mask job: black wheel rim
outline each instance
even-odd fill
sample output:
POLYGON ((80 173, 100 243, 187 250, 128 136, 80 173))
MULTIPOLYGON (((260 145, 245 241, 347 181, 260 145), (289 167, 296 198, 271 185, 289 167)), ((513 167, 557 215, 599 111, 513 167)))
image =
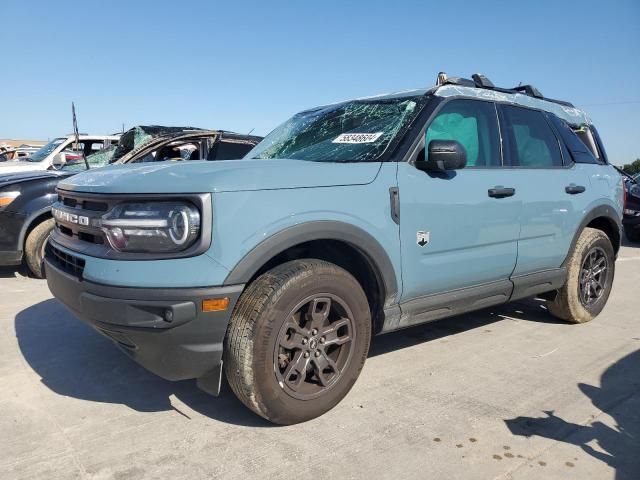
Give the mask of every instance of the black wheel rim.
POLYGON ((292 397, 302 400, 309 400, 322 395, 338 383, 350 361, 356 334, 351 311, 342 299, 332 294, 322 294, 309 297, 300 302, 289 314, 279 333, 274 351, 274 370, 279 385, 292 397))
POLYGON ((609 273, 609 261, 607 256, 603 249, 599 247, 593 247, 584 258, 580 272, 579 283, 579 295, 581 303, 586 307, 590 307, 600 300, 604 294, 606 289, 609 273))

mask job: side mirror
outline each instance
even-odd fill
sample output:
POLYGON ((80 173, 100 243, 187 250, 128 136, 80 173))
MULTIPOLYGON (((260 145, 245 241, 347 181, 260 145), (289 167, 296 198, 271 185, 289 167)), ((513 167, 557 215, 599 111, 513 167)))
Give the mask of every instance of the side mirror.
POLYGON ((53 157, 52 162, 52 167, 57 170, 58 169, 62 167, 66 162, 66 155, 64 152, 60 152, 53 157))
POLYGON ((458 141, 450 140, 433 140, 428 143, 426 160, 422 161, 416 161, 415 165, 419 170, 434 171, 445 171, 463 169, 467 163, 467 156, 465 148, 458 141))

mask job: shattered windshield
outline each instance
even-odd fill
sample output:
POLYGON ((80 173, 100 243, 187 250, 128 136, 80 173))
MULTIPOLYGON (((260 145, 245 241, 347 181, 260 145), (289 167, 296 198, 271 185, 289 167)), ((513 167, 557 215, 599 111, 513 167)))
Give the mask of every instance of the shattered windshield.
POLYGON ((368 99, 352 101, 320 108, 299 113, 277 128, 247 154, 245 158, 258 159, 297 159, 311 161, 340 162, 365 162, 378 160, 403 128, 411 121, 417 112, 418 97, 368 99))
POLYGON ((108 147, 87 156, 86 159, 86 165, 84 159, 71 161, 67 161, 60 169, 64 171, 83 171, 87 169, 87 163, 90 168, 97 168, 108 165, 112 159, 116 151, 117 147, 113 145, 108 147))
POLYGON ((56 138, 45 145, 41 148, 24 159, 24 160, 32 162, 39 162, 43 160, 51 153, 61 144, 67 139, 65 138, 56 138))

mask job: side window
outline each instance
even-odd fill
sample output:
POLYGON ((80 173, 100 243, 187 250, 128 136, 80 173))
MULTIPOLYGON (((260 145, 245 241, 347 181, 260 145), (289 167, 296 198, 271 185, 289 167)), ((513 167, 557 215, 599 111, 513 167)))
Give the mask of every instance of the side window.
POLYGON ((72 141, 62 150, 66 152, 69 151, 79 152, 84 151, 85 147, 85 146, 84 142, 80 142, 76 143, 72 141))
POLYGON ((513 106, 502 106, 506 122, 506 130, 509 137, 511 162, 512 166, 529 167, 557 167, 563 164, 558 141, 542 112, 513 106))
POLYGON ((440 110, 427 129, 425 143, 428 147, 430 140, 456 140, 467 150, 467 167, 498 167, 502 165, 500 152, 496 110, 494 104, 490 102, 471 100, 454 100, 449 102, 440 110))
POLYGON ((102 141, 95 141, 90 144, 90 152, 88 153, 94 153, 103 149, 104 147, 104 142, 102 141))

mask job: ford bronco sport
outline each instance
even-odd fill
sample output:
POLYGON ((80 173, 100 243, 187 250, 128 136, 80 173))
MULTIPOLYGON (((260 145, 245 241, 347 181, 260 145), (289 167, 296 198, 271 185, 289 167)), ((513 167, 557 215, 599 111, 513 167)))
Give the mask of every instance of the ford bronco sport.
POLYGON ((223 372, 237 397, 254 412, 275 423, 290 424, 317 417, 335 406, 350 390, 366 361, 371 336, 526 297, 544 297, 551 313, 569 322, 586 323, 600 313, 610 295, 621 234, 623 187, 620 175, 607 161, 605 151, 588 117, 569 103, 545 98, 534 86, 500 89, 480 74, 470 80, 439 75, 435 88, 353 100, 302 111, 274 130, 241 161, 160 163, 108 167, 64 179, 59 185, 54 228, 45 260, 49 288, 76 315, 113 340, 145 368, 169 380, 196 378, 201 389, 218 395, 223 372), (584 129, 594 132, 598 155, 577 134, 584 129))

